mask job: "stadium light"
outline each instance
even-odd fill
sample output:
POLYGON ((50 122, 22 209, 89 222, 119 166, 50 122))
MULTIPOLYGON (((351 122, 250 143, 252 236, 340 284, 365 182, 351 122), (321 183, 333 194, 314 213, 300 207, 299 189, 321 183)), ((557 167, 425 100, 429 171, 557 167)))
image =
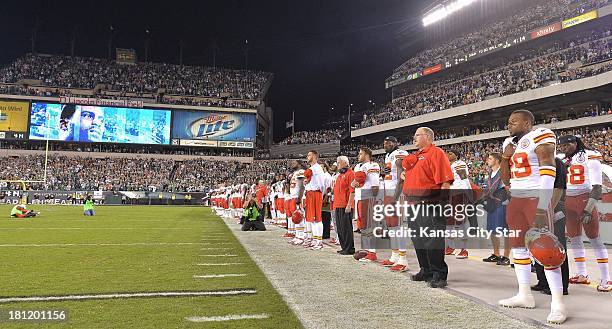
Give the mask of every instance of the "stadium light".
POLYGON ((425 27, 441 20, 453 13, 469 5, 476 0, 456 0, 451 2, 446 5, 439 5, 425 15, 422 20, 423 24, 425 27))

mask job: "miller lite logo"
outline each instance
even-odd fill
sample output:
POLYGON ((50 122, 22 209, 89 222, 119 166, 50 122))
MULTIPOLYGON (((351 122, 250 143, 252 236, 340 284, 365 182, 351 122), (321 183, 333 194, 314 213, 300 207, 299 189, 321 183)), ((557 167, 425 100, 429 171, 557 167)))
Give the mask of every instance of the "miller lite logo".
POLYGON ((190 129, 191 135, 196 139, 206 139, 223 136, 236 130, 240 127, 241 123, 240 117, 232 114, 211 114, 208 116, 197 120, 190 124, 190 129))

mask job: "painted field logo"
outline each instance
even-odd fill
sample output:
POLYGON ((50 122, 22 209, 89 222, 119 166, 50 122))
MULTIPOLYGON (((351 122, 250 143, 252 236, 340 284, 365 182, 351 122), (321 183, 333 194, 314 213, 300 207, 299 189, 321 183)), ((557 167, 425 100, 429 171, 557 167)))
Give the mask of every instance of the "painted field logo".
POLYGON ((236 130, 240 127, 241 121, 239 116, 228 114, 211 114, 195 121, 190 126, 190 131, 193 138, 200 139, 204 139, 223 136, 236 130))

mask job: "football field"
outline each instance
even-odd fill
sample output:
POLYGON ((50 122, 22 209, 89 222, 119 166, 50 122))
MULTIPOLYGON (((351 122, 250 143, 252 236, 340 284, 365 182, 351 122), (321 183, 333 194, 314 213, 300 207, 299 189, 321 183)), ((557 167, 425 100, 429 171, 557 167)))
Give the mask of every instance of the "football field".
POLYGON ((82 207, 62 206, 30 206, 42 215, 32 219, 9 219, 10 206, 1 205, 0 212, 0 328, 18 328, 41 327, 41 322, 16 322, 7 320, 10 311, 64 311, 68 318, 63 322, 44 322, 44 328, 224 328, 229 326, 236 328, 301 328, 299 321, 221 219, 213 214, 209 208, 198 207, 128 206, 98 206, 96 217, 83 217, 82 207))

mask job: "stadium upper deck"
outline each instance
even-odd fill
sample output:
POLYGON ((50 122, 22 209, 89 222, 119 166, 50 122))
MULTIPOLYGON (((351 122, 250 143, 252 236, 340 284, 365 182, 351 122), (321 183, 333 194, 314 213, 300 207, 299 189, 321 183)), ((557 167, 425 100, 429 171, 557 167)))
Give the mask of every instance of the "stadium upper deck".
MULTIPOLYGON (((119 92, 118 97, 141 96, 151 96, 159 98, 160 94, 172 96, 191 96, 240 100, 262 100, 272 77, 272 73, 239 70, 155 63, 123 64, 102 59, 77 57, 41 55, 30 55, 16 59, 10 66, 0 69, 0 82, 11 84, 18 84, 30 86, 42 86, 63 89, 92 89, 114 92, 119 92)), ((28 89, 17 86, 10 90, 14 93, 28 93, 28 89)), ((178 97, 165 97, 168 103, 181 103, 178 97)))
POLYGON ((446 68, 460 64, 533 39, 609 14, 609 8, 603 11, 595 10, 611 4, 610 0, 552 0, 526 2, 527 7, 508 12, 506 18, 490 24, 475 27, 475 30, 423 51, 414 56, 395 69, 392 75, 386 81, 386 87, 389 88, 420 77, 434 73, 446 68))

